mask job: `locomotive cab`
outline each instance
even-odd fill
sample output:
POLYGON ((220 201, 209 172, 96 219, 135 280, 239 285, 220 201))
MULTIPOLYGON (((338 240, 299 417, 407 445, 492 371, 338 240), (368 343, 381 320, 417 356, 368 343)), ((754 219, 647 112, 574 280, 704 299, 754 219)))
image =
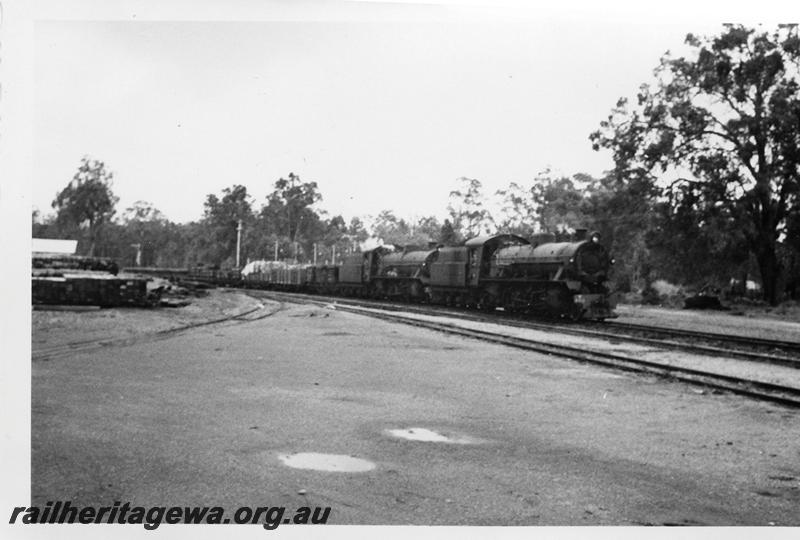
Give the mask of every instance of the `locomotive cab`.
POLYGON ((375 287, 379 294, 391 297, 400 297, 417 301, 425 299, 425 291, 430 281, 430 266, 438 255, 438 249, 421 251, 415 250, 409 251, 405 250, 393 253, 389 253, 382 256, 379 263, 375 280, 375 287))
POLYGON ((477 237, 466 242, 465 245, 468 251, 469 269, 469 285, 476 287, 480 285, 482 280, 490 277, 491 258, 498 250, 528 245, 530 244, 525 238, 511 234, 500 234, 491 236, 477 237))
POLYGON ((383 254, 390 252, 389 248, 381 247, 350 255, 346 257, 341 266, 339 278, 342 283, 361 284, 365 284, 370 283, 373 278, 377 273, 380 260, 383 254))
POLYGON ((529 242, 520 236, 508 234, 479 237, 468 240, 464 246, 440 248, 436 259, 430 262, 430 296, 432 301, 465 306, 479 306, 488 310, 499 304, 497 287, 489 281, 492 255, 497 251, 507 246, 525 245, 529 242))

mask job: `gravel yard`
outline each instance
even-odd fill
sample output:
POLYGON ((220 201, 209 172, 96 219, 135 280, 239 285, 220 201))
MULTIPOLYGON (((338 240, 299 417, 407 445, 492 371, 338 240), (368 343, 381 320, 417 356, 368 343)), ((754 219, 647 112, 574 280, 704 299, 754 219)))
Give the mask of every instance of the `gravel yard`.
MULTIPOLYGON (((501 525, 799 525, 800 477, 798 411, 729 394, 698 393, 694 387, 654 377, 631 374, 323 308, 289 305, 287 309, 263 320, 191 330, 160 341, 108 347, 32 364, 32 494, 35 504, 57 499, 98 506, 122 499, 145 505, 237 505, 331 506, 334 524, 501 525), (352 473, 296 469, 289 462, 318 453, 365 460, 369 466, 352 473), (395 433, 413 433, 420 437, 403 439, 395 433)), ((239 307, 232 293, 220 291, 212 314, 239 307)), ((47 330, 41 320, 33 338, 47 330)))
MULTIPOLYGON (((689 353, 681 351, 657 348, 625 341, 624 338, 611 340, 567 334, 557 332, 507 326, 500 324, 470 321, 460 319, 411 313, 402 313, 403 317, 416 320, 447 323, 458 327, 511 336, 547 344, 575 347, 580 349, 618 354, 667 366, 678 366, 691 369, 698 369, 712 373, 744 378, 762 382, 784 385, 800 389, 800 370, 792 367, 752 362, 743 360, 689 353)), ((359 308, 363 311, 381 313, 378 309, 359 308)))
POLYGON ((32 311, 32 349, 36 349, 92 340, 125 338, 143 334, 148 334, 235 315, 253 308, 259 305, 259 301, 240 292, 222 289, 213 289, 207 295, 199 297, 190 297, 191 305, 175 308, 130 308, 126 307, 90 310, 49 310, 45 307, 32 311))
POLYGON ((774 339, 800 342, 800 317, 796 317, 793 312, 783 316, 771 313, 749 311, 745 312, 734 310, 726 311, 704 310, 687 310, 625 304, 621 304, 615 309, 620 316, 617 320, 621 322, 660 326, 671 328, 692 330, 770 339, 774 339))

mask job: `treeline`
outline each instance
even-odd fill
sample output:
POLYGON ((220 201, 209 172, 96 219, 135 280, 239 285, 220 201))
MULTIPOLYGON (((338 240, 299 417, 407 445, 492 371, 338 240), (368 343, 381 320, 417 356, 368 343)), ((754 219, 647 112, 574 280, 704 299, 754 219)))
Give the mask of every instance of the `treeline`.
POLYGON ((292 174, 275 182, 273 191, 258 208, 245 186, 236 185, 223 189, 221 193, 206 195, 202 220, 182 224, 171 222, 149 202, 139 201, 119 214, 111 183, 113 176, 101 161, 84 158, 78 172, 69 184, 53 201, 54 215, 46 217, 33 213, 33 237, 78 239, 78 252, 84 254, 117 258, 123 266, 187 267, 201 264, 222 267, 235 267, 237 229, 241 226, 240 264, 255 258, 278 258, 284 260, 308 261, 317 243, 319 259, 332 258, 336 250, 341 254, 356 248, 370 236, 358 217, 348 223, 340 216, 328 218, 324 212, 316 208, 322 197, 315 182, 302 182, 297 175, 292 174))
POLYGON ((149 202, 140 201, 119 213, 112 185, 113 175, 103 162, 85 157, 72 180, 56 197, 52 204, 55 214, 48 216, 33 213, 33 233, 34 237, 79 239, 78 253, 116 258, 125 266, 181 267, 202 264, 230 268, 235 266, 237 236, 240 231, 240 267, 248 260, 275 259, 303 262, 341 260, 342 255, 378 244, 423 248, 432 245, 457 245, 474 236, 501 231, 527 236, 546 229, 564 237, 587 217, 574 211, 575 201, 552 195, 568 185, 571 198, 587 196, 576 189, 596 185, 588 176, 581 175, 575 189, 570 179, 552 180, 542 174, 528 188, 512 183, 509 188, 493 194, 498 204, 493 205, 478 179, 460 178, 450 196, 444 221, 433 215, 408 220, 387 209, 374 216, 354 217, 347 221, 340 215, 330 217, 320 207, 322 196, 316 182, 306 182, 293 173, 276 181, 270 194, 259 205, 242 185, 233 185, 205 198, 202 220, 183 224, 171 222, 149 202), (503 206, 500 210, 491 210, 491 206, 503 206))
POLYGON ((595 150, 611 150, 615 167, 599 179, 581 173, 567 178, 544 172, 524 184, 514 183, 496 193, 485 193, 479 179, 461 178, 451 193, 444 222, 432 216, 407 221, 387 209, 372 219, 330 217, 318 208, 322 198, 316 182, 303 181, 293 173, 276 181, 272 192, 264 201, 254 202, 244 186, 236 185, 207 196, 201 221, 185 224, 171 223, 148 203, 140 202, 117 216, 110 174, 103 163, 85 158, 70 184, 54 200, 55 217, 34 216, 34 236, 79 239, 80 252, 115 257, 125 265, 135 265, 138 245, 141 265, 184 266, 202 263, 231 267, 235 264, 237 226, 242 225, 241 260, 268 258, 328 261, 360 247, 370 237, 388 244, 423 246, 433 243, 451 246, 478 234, 500 231, 529 236, 536 232, 551 232, 564 239, 576 227, 598 230, 618 261, 613 277, 617 290, 650 293, 654 282, 661 279, 698 290, 705 287, 728 289, 732 282, 760 281, 764 300, 773 303, 800 295, 800 43, 796 25, 782 25, 771 32, 727 24, 719 35, 709 37, 687 36, 686 43, 691 53, 685 57, 662 56, 653 82, 641 85, 634 101, 621 98, 590 139, 595 150))
MULTIPOLYGON (((527 185, 515 183, 493 194, 485 192, 479 179, 460 178, 450 196, 445 220, 430 216, 408 221, 385 209, 372 219, 329 217, 318 207, 323 198, 315 182, 303 182, 295 173, 275 181, 273 191, 259 206, 240 184, 206 196, 202 220, 181 224, 171 222, 150 203, 139 201, 118 216, 110 179, 103 163, 85 158, 75 178, 54 201, 55 215, 47 220, 34 214, 33 231, 34 237, 79 239, 79 253, 116 258, 122 266, 186 267, 200 264, 231 268, 235 266, 237 230, 241 222, 240 266, 249 260, 270 259, 313 262, 316 249, 317 262, 341 261, 342 255, 379 243, 401 246, 457 245, 470 237, 502 231, 528 237, 539 232, 550 232, 560 240, 568 240, 575 229, 586 228, 599 232, 617 260, 613 286, 621 292, 648 291, 654 281, 661 279, 698 289, 705 286, 725 287, 732 278, 755 278, 759 271, 742 234, 716 221, 700 223, 686 205, 655 198, 610 174, 600 179, 584 174, 558 178, 544 171, 527 185)), ((800 245, 785 244, 782 254, 789 269, 800 245)))

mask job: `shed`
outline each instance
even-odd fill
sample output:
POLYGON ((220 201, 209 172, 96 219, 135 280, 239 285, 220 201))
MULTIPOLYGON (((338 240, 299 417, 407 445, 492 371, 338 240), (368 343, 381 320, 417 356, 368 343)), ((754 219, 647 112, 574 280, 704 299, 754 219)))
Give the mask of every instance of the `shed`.
POLYGON ((78 240, 49 239, 33 238, 32 241, 32 254, 49 254, 72 255, 76 253, 78 240))

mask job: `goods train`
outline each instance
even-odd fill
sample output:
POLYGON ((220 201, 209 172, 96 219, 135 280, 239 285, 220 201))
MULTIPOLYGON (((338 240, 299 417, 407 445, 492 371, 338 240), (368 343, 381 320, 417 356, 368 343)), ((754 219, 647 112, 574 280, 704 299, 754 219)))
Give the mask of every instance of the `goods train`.
POLYGON ((396 250, 383 246, 347 256, 340 265, 307 265, 260 261, 249 265, 241 273, 200 270, 190 271, 190 278, 225 285, 372 298, 393 299, 476 308, 491 311, 499 307, 514 313, 529 313, 578 319, 603 319, 616 317, 613 298, 605 284, 613 261, 595 233, 586 239, 585 231, 580 231, 572 242, 554 242, 552 235, 537 235, 530 241, 514 234, 500 234, 469 239, 463 246, 416 250, 396 250))

